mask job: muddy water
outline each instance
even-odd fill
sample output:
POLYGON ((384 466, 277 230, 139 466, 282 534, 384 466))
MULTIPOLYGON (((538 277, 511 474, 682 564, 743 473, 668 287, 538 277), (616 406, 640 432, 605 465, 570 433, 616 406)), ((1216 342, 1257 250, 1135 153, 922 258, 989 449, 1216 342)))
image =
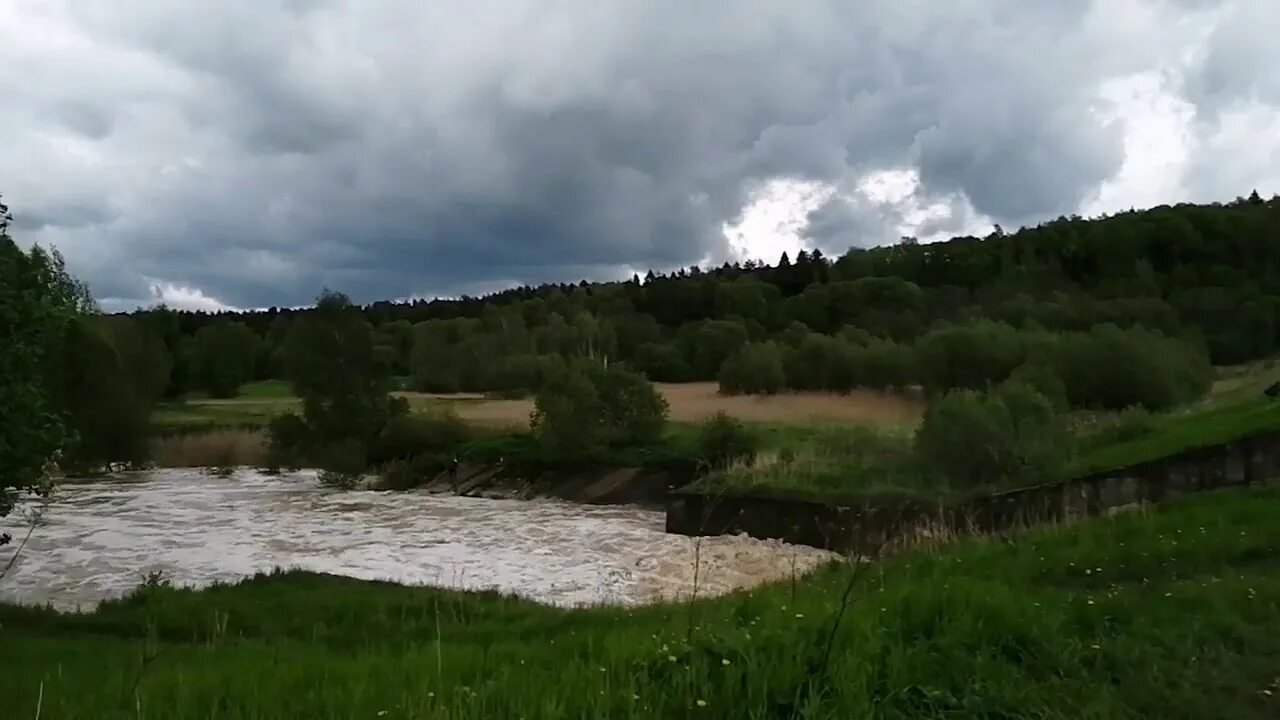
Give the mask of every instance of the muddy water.
MULTIPOLYGON (((322 490, 311 472, 269 477, 244 469, 225 479, 195 470, 157 470, 60 487, 11 574, 0 583, 0 599, 84 609, 136 586, 147 572, 160 570, 176 584, 201 586, 216 581, 230 581, 274 568, 296 568, 363 578, 469 589, 495 588, 545 602, 567 606, 602 602, 632 604, 684 597, 693 589, 695 540, 665 533, 663 513, 634 507, 590 506, 547 500, 526 501, 479 499, 417 493, 322 490)), ((697 594, 712 595, 805 571, 832 557, 816 549, 737 537, 704 538, 698 553, 697 594)), ((0 550, 0 562, 6 561, 12 546, 0 550)))

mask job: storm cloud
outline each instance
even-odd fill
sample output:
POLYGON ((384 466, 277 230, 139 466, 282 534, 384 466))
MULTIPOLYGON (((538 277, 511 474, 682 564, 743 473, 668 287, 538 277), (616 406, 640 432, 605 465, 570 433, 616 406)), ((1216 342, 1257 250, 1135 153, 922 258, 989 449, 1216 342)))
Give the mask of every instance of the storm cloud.
POLYGON ((612 277, 732 256, 725 228, 740 219, 761 188, 781 180, 827 188, 802 234, 830 254, 859 245, 1033 223, 1065 213, 1122 209, 1137 201, 1211 200, 1280 190, 1277 57, 1260 14, 1280 22, 1271 3, 1242 0, 956 0, 674 2, 669 0, 408 2, 208 0, 100 3, 0 0, 0 190, 15 212, 18 241, 56 245, 108 307, 129 307, 159 298, 200 307, 306 304, 322 287, 341 289, 361 300, 480 292, 513 283, 612 277), (1180 109, 1164 143, 1143 142, 1145 130, 1169 107, 1180 109), (901 179, 902 191, 878 195, 868 183, 886 175, 901 179), (1176 154, 1176 168, 1154 161, 1176 154), (1132 85, 1147 94, 1115 93, 1132 85))

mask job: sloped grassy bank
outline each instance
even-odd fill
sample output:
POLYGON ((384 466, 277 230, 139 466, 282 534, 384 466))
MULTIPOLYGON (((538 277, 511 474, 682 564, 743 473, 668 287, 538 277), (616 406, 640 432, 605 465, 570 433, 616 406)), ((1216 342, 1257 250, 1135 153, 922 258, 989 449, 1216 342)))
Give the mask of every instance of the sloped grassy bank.
POLYGON ((775 538, 843 552, 869 553, 905 543, 922 534, 1005 531, 1035 524, 1089 516, 1164 501, 1186 494, 1247 485, 1280 484, 1280 435, 1272 433, 1244 437, 1209 447, 1200 447, 1136 464, 1032 487, 929 500, 911 497, 870 497, 827 502, 762 490, 746 493, 712 494, 700 489, 679 489, 667 496, 666 529, 670 532, 696 536, 743 532, 757 538, 775 538))
MULTIPOLYGON (((746 495, 801 499, 830 504, 883 500, 888 501, 907 500, 957 502, 983 495, 1023 489, 1012 485, 955 486, 923 468, 914 455, 911 428, 822 425, 755 425, 763 440, 761 456, 753 465, 712 473, 691 484, 687 491, 715 495, 746 495)), ((1247 438, 1280 435, 1280 401, 1261 397, 1189 408, 1161 414, 1114 413, 1076 418, 1074 454, 1052 480, 1064 481, 1133 467, 1178 455, 1194 453, 1247 438)))
POLYGON ((1044 483, 1033 486, 998 484, 956 487, 923 468, 913 454, 910 434, 865 428, 829 428, 796 436, 795 428, 785 430, 787 458, 768 454, 754 464, 714 472, 672 492, 667 501, 667 531, 690 535, 709 535, 738 532, 846 551, 868 552, 918 533, 1002 530, 1046 521, 1091 515, 1204 490, 1280 482, 1280 404, 1267 397, 1156 415, 1124 413, 1095 419, 1081 417, 1075 457, 1044 483))
POLYGON ((974 538, 933 550, 917 549, 859 569, 833 567, 808 577, 710 601, 632 609, 559 610, 492 594, 462 593, 289 573, 198 591, 150 587, 84 615, 0 606, 1 691, 6 717, 82 718, 863 718, 1274 718, 1280 711, 1280 511, 1280 491, 1229 490, 1185 497, 1149 511, 1033 530, 1010 540, 974 538))

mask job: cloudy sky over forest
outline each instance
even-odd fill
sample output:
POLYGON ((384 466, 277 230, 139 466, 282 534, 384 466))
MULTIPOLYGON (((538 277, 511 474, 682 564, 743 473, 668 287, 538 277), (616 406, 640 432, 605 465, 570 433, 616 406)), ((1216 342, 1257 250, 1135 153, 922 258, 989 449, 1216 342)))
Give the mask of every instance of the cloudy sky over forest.
POLYGON ((1280 3, 1272 0, 707 0, 470 0, 455 2, 332 0, 114 0, 0 0, 0 192, 15 214, 18 242, 57 245, 107 309, 164 301, 184 307, 298 305, 330 286, 362 300, 475 293, 521 282, 629 276, 633 272, 820 246, 829 255, 911 234, 927 240, 1037 222, 1067 213, 1093 214, 1168 202, 1227 200, 1252 191, 1280 193, 1280 3))

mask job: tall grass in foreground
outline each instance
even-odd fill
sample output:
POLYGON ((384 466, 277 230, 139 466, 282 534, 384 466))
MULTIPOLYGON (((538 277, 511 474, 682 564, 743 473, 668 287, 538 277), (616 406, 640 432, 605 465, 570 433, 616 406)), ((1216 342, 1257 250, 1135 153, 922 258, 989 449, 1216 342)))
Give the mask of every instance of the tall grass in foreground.
POLYGON ((238 585, 195 591, 152 586, 84 615, 0 606, 1 696, 6 717, 33 718, 39 699, 42 718, 1030 718, 1275 718, 1280 709, 1280 490, 1217 492, 1186 498, 1152 511, 1030 531, 1014 538, 967 539, 943 549, 912 551, 862 570, 851 586, 849 567, 834 566, 805 578, 712 600, 637 608, 556 609, 490 593, 462 593, 296 573, 261 576, 238 585), (830 629, 847 587, 850 607, 834 636, 830 629))

